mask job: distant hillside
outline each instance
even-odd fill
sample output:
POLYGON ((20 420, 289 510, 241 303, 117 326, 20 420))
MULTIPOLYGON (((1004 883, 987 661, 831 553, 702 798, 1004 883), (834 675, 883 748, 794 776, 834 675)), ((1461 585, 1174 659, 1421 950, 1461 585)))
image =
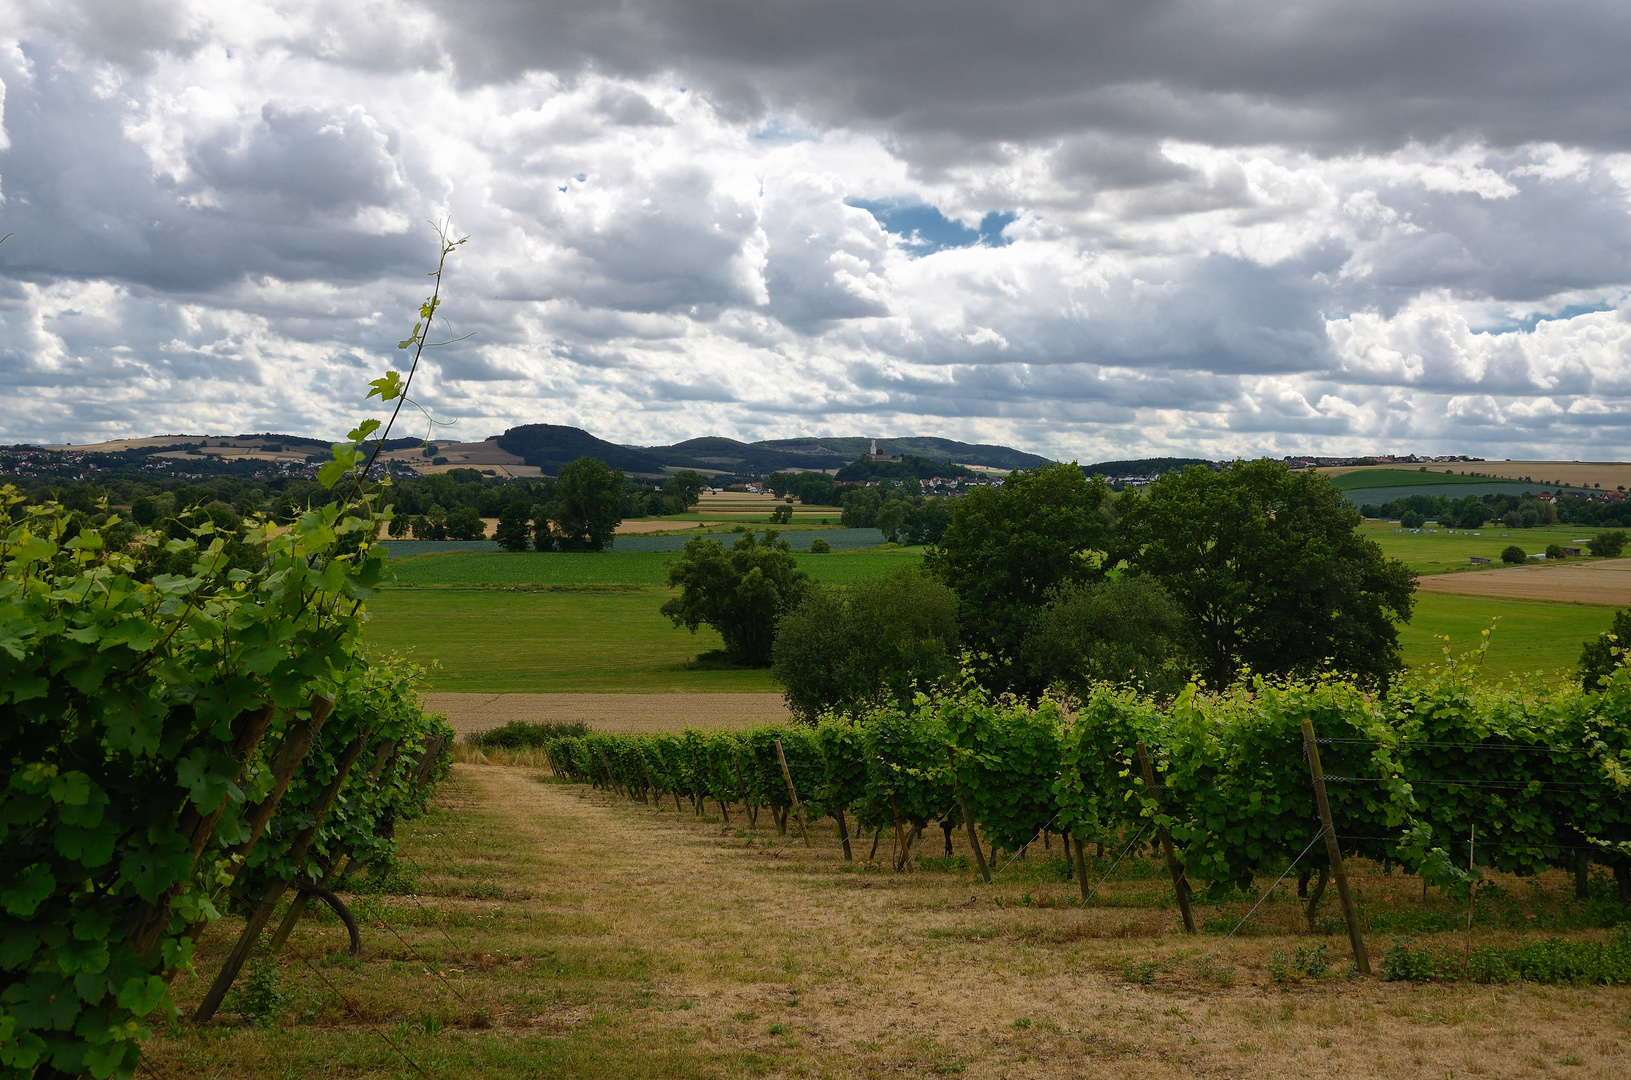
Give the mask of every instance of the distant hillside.
POLYGON ((656 457, 643 451, 604 441, 579 428, 555 425, 537 424, 511 428, 495 440, 502 450, 521 457, 526 464, 539 467, 546 474, 556 474, 561 466, 582 457, 593 457, 614 468, 621 468, 627 473, 661 474, 664 463, 656 457))
POLYGON ((902 480, 909 479, 924 480, 933 477, 971 477, 979 475, 972 470, 959 465, 934 461, 914 455, 903 455, 901 461, 876 461, 865 458, 859 459, 839 470, 835 479, 846 482, 862 482, 874 480, 902 480))
POLYGON ((1192 465, 1210 465, 1209 461, 1205 459, 1166 457, 1107 461, 1084 466, 1083 471, 1089 475, 1120 476, 1157 475, 1180 470, 1192 465))
MULTIPOLYGON (((1047 460, 1041 456, 999 445, 962 443, 957 441, 930 437, 903 437, 876 439, 879 453, 891 455, 912 455, 939 462, 950 462, 1001 469, 1033 468, 1047 460)), ((838 438, 769 440, 752 445, 779 450, 814 454, 824 452, 842 457, 844 462, 854 461, 869 451, 871 439, 863 437, 836 437, 838 438)))
POLYGON ((822 470, 840 468, 853 459, 816 446, 804 452, 772 448, 765 444, 749 444, 722 437, 702 437, 667 446, 643 447, 639 449, 673 467, 712 470, 744 475, 760 475, 783 470, 822 470))

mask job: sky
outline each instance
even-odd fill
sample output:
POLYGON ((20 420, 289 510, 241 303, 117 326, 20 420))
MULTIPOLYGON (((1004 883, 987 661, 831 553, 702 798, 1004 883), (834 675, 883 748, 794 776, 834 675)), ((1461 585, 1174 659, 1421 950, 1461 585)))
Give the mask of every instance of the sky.
POLYGON ((279 432, 337 437, 367 414, 366 383, 396 365, 437 255, 434 221, 470 238, 448 261, 441 333, 467 339, 425 354, 413 391, 443 440, 478 440, 520 423, 574 424, 615 442, 653 446, 698 436, 928 435, 1017 446, 1064 459, 1387 452, 1601 460, 1631 457, 1631 12, 1623 0, 1328 0, 1321 2, 1107 0, 275 0, 11 0, 0 7, 0 234, 0 442, 81 442, 162 433, 279 432))

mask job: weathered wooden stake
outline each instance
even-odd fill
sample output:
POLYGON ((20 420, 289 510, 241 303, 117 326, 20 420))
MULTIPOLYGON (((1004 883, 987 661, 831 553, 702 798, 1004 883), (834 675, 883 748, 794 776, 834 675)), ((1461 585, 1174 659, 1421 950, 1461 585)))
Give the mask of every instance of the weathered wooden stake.
POLYGON ((1332 874, 1335 879, 1356 966, 1361 975, 1370 975, 1371 970, 1356 910, 1353 903, 1329 806, 1317 744, 1311 720, 1305 717, 1302 722, 1305 746, 1332 874))
MULTIPOLYGON (((1085 842, 1077 837, 1075 844, 1075 867, 1081 893, 1084 902, 1088 899, 1089 893, 1084 852, 1085 842)), ((1067 833, 1067 842, 1070 837, 1067 833)))
POLYGON ((896 873, 900 873, 905 867, 909 849, 910 841, 906 833, 895 796, 892 793, 889 797, 889 803, 893 816, 897 841, 897 854, 895 860, 895 867, 896 873))
POLYGON ((792 803, 793 809, 800 827, 804 842, 807 848, 811 846, 804 815, 790 774, 790 770, 784 753, 781 741, 777 739, 775 743, 779 761, 781 766, 792 803))
MULTIPOLYGON (((1197 932, 1189 899, 1189 891, 1183 868, 1176 858, 1169 830, 1163 825, 1158 827, 1158 834, 1168 868, 1172 879, 1186 932, 1193 935, 1197 932)), ((1137 751, 1148 795, 1156 804, 1156 813, 1160 813, 1159 797, 1153 773, 1144 742, 1140 739, 1137 744, 1137 751)))
POLYGON ((834 814, 839 830, 842 848, 846 861, 853 861, 850 839, 843 807, 839 806, 834 809, 834 814))
POLYGON ((952 748, 948 745, 946 750, 959 807, 965 824, 968 837, 979 871, 984 882, 989 885, 992 880, 991 874, 980 844, 975 824, 969 811, 956 774, 955 757, 952 748))

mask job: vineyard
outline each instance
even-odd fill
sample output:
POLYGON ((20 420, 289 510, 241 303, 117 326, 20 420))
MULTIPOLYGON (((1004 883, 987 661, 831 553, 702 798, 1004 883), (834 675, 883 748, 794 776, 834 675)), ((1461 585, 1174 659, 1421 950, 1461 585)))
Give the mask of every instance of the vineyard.
POLYGON ((56 504, 25 506, 14 490, 0 487, 0 716, 0 744, 9 773, 0 800, 0 979, 0 1076, 132 1076, 154 1025, 176 1019, 171 980, 192 970, 193 945, 229 910, 245 913, 246 926, 195 1015, 206 1020, 219 1006, 286 893, 296 897, 273 939, 274 948, 312 897, 356 925, 332 886, 341 873, 387 873, 395 857, 395 827, 419 814, 448 769, 452 730, 420 705, 417 667, 393 661, 367 662, 358 641, 360 606, 384 571, 384 552, 361 542, 380 522, 366 501, 309 512, 286 531, 263 524, 244 540, 220 535, 203 515, 179 534, 120 535, 117 514, 97 528, 75 522, 56 504))
MULTIPOLYGON (((985 882, 1035 844, 1061 838, 1085 905, 1094 897, 1087 850, 1119 860, 1144 851, 1165 853, 1175 903, 1192 933, 1191 898, 1217 903, 1295 875, 1311 930, 1333 877, 1342 900, 1357 972, 1369 971, 1363 914, 1347 899, 1343 860, 1365 859, 1468 902, 1487 868, 1521 876, 1563 868, 1584 897, 1593 864, 1610 869, 1622 904, 1631 900, 1631 673, 1622 669, 1600 692, 1541 694, 1479 684, 1466 668, 1453 665, 1379 699, 1338 680, 1276 686, 1257 681, 1220 694, 1189 689, 1166 708, 1108 688, 1071 705, 991 699, 969 678, 953 692, 919 695, 911 709, 879 708, 857 722, 828 718, 813 727, 762 727, 746 732, 564 736, 547 741, 547 757, 556 774, 648 804, 668 800, 699 813, 710 801, 725 823, 767 814, 779 832, 808 836, 813 819, 831 817, 846 860, 876 858, 884 841, 895 874, 914 866, 913 852, 951 855, 953 833, 963 833, 985 882)), ((1384 974, 1405 979, 1433 965, 1405 950, 1383 961, 1384 974)), ((1631 982, 1631 951, 1621 947, 1605 962, 1602 981, 1631 982)))

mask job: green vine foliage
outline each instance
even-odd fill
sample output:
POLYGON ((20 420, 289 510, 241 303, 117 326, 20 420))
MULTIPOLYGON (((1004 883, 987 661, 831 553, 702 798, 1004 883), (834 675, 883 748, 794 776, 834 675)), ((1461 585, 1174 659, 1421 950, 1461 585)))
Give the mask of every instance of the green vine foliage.
MULTIPOLYGON (((367 867, 377 874, 387 873, 395 863, 394 824, 411 819, 423 812, 436 785, 449 773, 454 732, 441 715, 426 711, 416 689, 424 673, 419 666, 396 659, 376 664, 357 664, 344 675, 337 688, 335 705, 261 840, 251 852, 237 882, 242 894, 260 896, 271 881, 301 877, 320 882, 344 858, 354 867, 367 867), (301 865, 291 862, 293 844, 317 821, 313 806, 337 777, 340 764, 355 740, 363 744, 340 792, 325 815, 301 865)), ((224 843, 240 842, 247 837, 222 837, 224 843)))
POLYGON ((184 539, 141 533, 123 551, 116 543, 117 514, 66 539, 68 515, 56 505, 25 507, 15 489, 0 487, 0 759, 7 774, 0 804, 0 1076, 27 1076, 40 1066, 101 1077, 133 1073, 151 1017, 174 1010, 166 976, 190 963, 191 927, 216 919, 218 892, 232 865, 216 857, 195 858, 189 836, 215 817, 214 838, 243 835, 242 809, 266 794, 268 752, 318 695, 334 696, 358 652, 359 607, 386 571, 384 551, 363 540, 380 519, 366 509, 344 515, 336 504, 307 512, 284 532, 260 522, 245 538, 258 555, 257 568, 229 567, 228 540, 205 522, 184 539), (244 761, 234 754, 242 734, 270 706, 270 728, 244 761), (157 548, 190 572, 139 575, 157 548))
MULTIPOLYGON (((897 809, 904 825, 959 821, 958 788, 981 833, 996 847, 1016 851, 1049 828, 1086 840, 1155 841, 1155 824, 1167 827, 1188 876, 1216 900, 1297 865, 1316 869, 1326 861, 1304 740, 1305 719, 1316 733, 1335 830, 1346 855, 1390 860, 1444 888, 1465 891, 1487 866, 1522 874, 1575 865, 1583 852, 1631 882, 1631 670, 1621 668, 1599 690, 1538 692, 1524 687, 1482 682, 1465 662, 1403 680, 1385 698, 1337 678, 1278 683, 1255 677, 1218 693, 1191 686, 1165 707, 1122 688, 1096 687, 1073 710, 1047 699, 1036 705, 989 695, 967 671, 958 685, 918 695, 912 706, 880 705, 858 719, 826 717, 812 727, 768 726, 744 732, 635 737, 595 736, 607 761, 619 761, 618 747, 640 747, 650 779, 637 786, 626 765, 615 781, 631 791, 645 785, 689 795, 697 790, 685 744, 707 747, 707 760, 731 760, 729 772, 709 766, 708 796, 723 803, 787 808, 788 796, 773 745, 780 739, 807 815, 848 813, 861 828, 892 827, 897 809), (1158 790, 1147 794, 1135 751, 1144 741, 1158 790), (1480 837, 1469 869, 1466 836, 1480 837)), ((598 782, 602 767, 585 763, 585 737, 552 742, 549 753, 561 775, 598 782)))

